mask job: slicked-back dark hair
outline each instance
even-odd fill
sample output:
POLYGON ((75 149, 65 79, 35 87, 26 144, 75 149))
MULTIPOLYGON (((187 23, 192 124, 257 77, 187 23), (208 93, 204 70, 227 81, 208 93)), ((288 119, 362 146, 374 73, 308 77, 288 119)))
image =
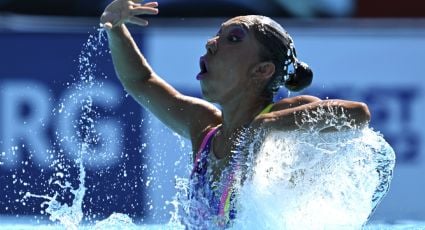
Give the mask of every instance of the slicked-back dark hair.
POLYGON ((262 46, 260 53, 260 57, 262 61, 271 61, 275 66, 275 72, 265 88, 264 92, 266 96, 271 97, 276 93, 281 86, 285 86, 289 91, 299 91, 307 87, 311 84, 313 75, 312 71, 307 64, 298 61, 293 41, 291 37, 283 27, 275 21, 268 17, 257 15, 249 15, 243 16, 243 20, 248 22, 248 27, 254 34, 256 38, 262 46), (293 70, 292 72, 289 71, 292 64, 293 70))

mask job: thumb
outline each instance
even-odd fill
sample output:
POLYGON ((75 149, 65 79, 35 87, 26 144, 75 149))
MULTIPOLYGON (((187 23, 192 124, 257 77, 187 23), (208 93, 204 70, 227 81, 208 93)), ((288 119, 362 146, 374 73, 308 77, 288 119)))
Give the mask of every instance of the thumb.
POLYGON ((120 19, 119 15, 115 13, 111 12, 104 12, 101 17, 100 22, 101 26, 105 28, 106 29, 111 29, 116 25, 119 23, 120 19))
POLYGON ((108 22, 107 22, 103 24, 101 22, 101 27, 102 27, 108 30, 111 30, 113 26, 112 23, 108 22))

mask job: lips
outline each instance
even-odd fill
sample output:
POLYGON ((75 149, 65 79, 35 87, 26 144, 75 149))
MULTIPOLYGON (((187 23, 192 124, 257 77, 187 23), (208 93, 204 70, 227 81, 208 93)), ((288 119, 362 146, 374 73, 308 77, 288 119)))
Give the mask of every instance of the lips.
POLYGON ((204 78, 206 73, 208 73, 208 68, 206 60, 204 56, 202 56, 199 61, 200 71, 196 77, 197 80, 200 80, 204 78))

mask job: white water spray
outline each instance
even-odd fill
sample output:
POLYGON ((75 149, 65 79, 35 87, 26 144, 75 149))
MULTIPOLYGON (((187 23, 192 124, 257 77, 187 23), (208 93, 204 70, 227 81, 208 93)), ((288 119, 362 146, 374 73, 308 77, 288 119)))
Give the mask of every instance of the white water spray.
POLYGON ((330 133, 274 132, 267 136, 253 164, 252 174, 240 191, 240 210, 234 229, 249 229, 253 226, 263 229, 274 229, 277 225, 284 229, 360 229, 366 222, 379 201, 387 192, 394 165, 394 152, 380 135, 367 128, 363 130, 349 131, 330 133))
POLYGON ((71 206, 67 204, 61 204, 57 199, 58 193, 51 197, 46 195, 38 195, 27 192, 23 199, 27 199, 31 197, 46 199, 40 206, 48 206, 45 210, 49 215, 49 219, 53 221, 58 221, 68 230, 77 230, 80 223, 83 218, 82 206, 86 188, 84 185, 86 175, 83 164, 81 158, 76 160, 79 168, 79 184, 77 189, 73 189, 71 184, 67 181, 63 186, 58 180, 52 183, 58 185, 63 189, 69 189, 74 196, 71 206))
MULTIPOLYGON (((315 111, 307 113, 299 123, 300 130, 290 132, 276 131, 257 136, 254 141, 247 143, 242 140, 241 144, 246 144, 244 154, 239 153, 239 164, 243 164, 242 171, 235 174, 244 177, 238 178, 244 181, 242 186, 237 186, 237 211, 236 218, 231 225, 233 229, 360 229, 364 226, 378 204, 388 191, 395 162, 395 155, 393 150, 380 134, 367 127, 360 129, 354 126, 354 122, 341 110, 323 107, 315 111), (335 130, 332 132, 320 132, 320 130, 335 130)), ((188 208, 191 201, 186 199, 190 182, 181 180, 178 188, 180 192, 180 202, 174 203, 176 210, 175 216, 190 215, 188 208)), ((216 228, 222 228, 211 223, 206 225, 216 228)))
POLYGON ((238 217, 234 224, 234 229, 275 229, 277 225, 282 229, 359 229, 364 226, 378 204, 388 191, 395 162, 395 153, 381 135, 369 128, 358 129, 343 110, 336 110, 329 107, 306 113, 299 125, 301 130, 289 132, 275 131, 268 134, 263 138, 254 141, 249 149, 247 165, 248 178, 239 191, 239 202, 238 217), (322 130, 329 130, 329 128, 339 131, 331 132, 318 132, 322 130), (258 143, 260 148, 252 148, 258 143))

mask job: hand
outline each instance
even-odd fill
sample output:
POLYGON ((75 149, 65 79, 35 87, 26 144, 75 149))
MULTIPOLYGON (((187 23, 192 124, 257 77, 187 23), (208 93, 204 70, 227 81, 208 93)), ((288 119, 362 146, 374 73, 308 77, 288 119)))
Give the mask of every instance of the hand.
POLYGON ((101 26, 109 30, 113 28, 121 25, 126 22, 131 23, 142 26, 149 25, 147 20, 136 17, 138 15, 154 15, 158 14, 158 2, 151 2, 143 4, 139 3, 142 0, 136 0, 132 1, 126 0, 115 0, 106 7, 100 19, 101 26))
POLYGON ((267 129, 271 128, 270 125, 272 118, 271 117, 270 119, 268 114, 260 114, 262 115, 258 115, 251 123, 249 127, 253 129, 253 130, 262 129, 267 129))

